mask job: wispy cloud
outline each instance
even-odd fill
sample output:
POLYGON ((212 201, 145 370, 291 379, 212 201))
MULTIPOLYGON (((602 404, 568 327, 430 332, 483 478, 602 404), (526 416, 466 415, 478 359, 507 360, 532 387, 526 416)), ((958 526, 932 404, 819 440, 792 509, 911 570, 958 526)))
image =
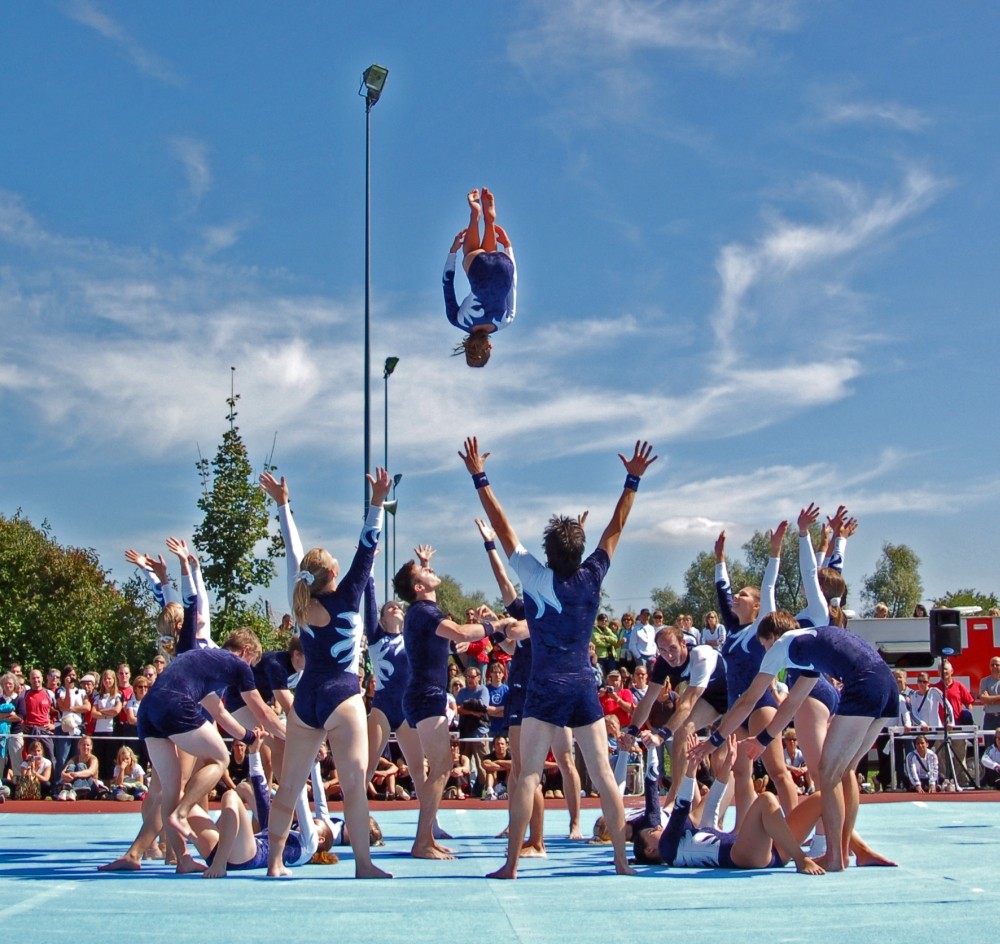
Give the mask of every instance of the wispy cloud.
POLYGON ((194 207, 198 205, 212 184, 212 174, 209 164, 207 144, 196 138, 178 136, 171 139, 170 145, 175 156, 181 164, 187 184, 189 195, 194 207))
POLYGON ((923 130, 932 123, 930 118, 917 109, 886 100, 885 102, 827 102, 823 108, 822 119, 827 124, 869 124, 882 125, 909 132, 917 132, 923 130))
POLYGON ((144 48, 139 42, 135 40, 121 24, 105 11, 93 0, 64 0, 62 8, 68 16, 77 22, 96 31, 103 37, 113 43, 122 53, 141 73, 170 85, 179 86, 184 83, 168 61, 144 48))

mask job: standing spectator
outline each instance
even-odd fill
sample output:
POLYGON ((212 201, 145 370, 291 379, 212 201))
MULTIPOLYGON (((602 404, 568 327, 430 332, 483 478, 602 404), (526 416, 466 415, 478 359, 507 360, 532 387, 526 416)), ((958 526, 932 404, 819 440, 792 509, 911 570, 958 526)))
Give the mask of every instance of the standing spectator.
POLYGON ((124 707, 132 697, 133 691, 130 668, 127 664, 123 663, 118 666, 116 673, 117 687, 122 700, 122 710, 117 719, 119 729, 126 721, 124 707))
POLYGON ((938 758, 933 752, 929 751, 927 738, 923 735, 918 735, 915 741, 914 748, 906 755, 905 762, 906 776, 911 789, 919 793, 938 793, 939 778, 938 774, 939 768, 938 758))
POLYGON ((157 654, 153 659, 151 663, 156 672, 157 676, 162 673, 166 665, 166 658, 161 654, 157 654))
POLYGON ((629 689, 634 703, 638 704, 640 700, 644 697, 648 689, 649 673, 645 666, 637 666, 632 677, 632 683, 629 689))
POLYGON ((490 695, 488 689, 481 682, 480 670, 471 664, 465 672, 466 686, 455 695, 459 720, 460 750, 462 757, 466 759, 471 771, 470 782, 476 785, 477 789, 482 786, 482 763, 487 753, 486 739, 490 731, 490 695))
MULTIPOLYGON (((905 758, 904 741, 898 737, 894 738, 895 768, 897 775, 897 784, 892 783, 892 758, 889 752, 889 734, 883 731, 876 740, 876 747, 879 759, 879 771, 877 779, 880 787, 884 791, 897 786, 905 767, 905 758)), ((910 698, 911 694, 906 685, 906 676, 904 670, 894 670, 893 675, 899 690, 899 698, 897 714, 890 725, 909 731, 915 726, 910 710, 910 698)))
POLYGON ((600 688, 604 682, 604 673, 598 658, 595 644, 591 642, 588 649, 588 656, 594 679, 595 688, 600 688))
POLYGON ((885 619, 889 618, 890 611, 888 605, 883 602, 878 602, 875 607, 873 615, 875 619, 885 619))
POLYGON ((16 713, 15 704, 17 697, 17 678, 10 672, 6 672, 0 678, 0 779, 4 775, 6 768, 10 767, 10 781, 16 780, 23 747, 23 729, 20 716, 16 713))
POLYGON ((595 647, 598 659, 604 674, 617 666, 617 661, 619 641, 617 631, 610 625, 607 614, 599 612, 591 636, 591 640, 595 647))
POLYGON ((980 784, 981 788, 1000 788, 1000 727, 994 732, 994 742, 986 750, 981 758, 982 773, 980 784))
POLYGON ((992 656, 989 665, 990 675, 983 678, 979 692, 979 700, 985 707, 982 729, 990 731, 1000 727, 1000 656, 992 656))
POLYGON ((98 760, 99 772, 98 776, 110 779, 118 746, 113 736, 115 720, 122 710, 122 699, 118 689, 116 675, 110 668, 101 673, 99 691, 92 700, 91 716, 94 720, 93 732, 96 745, 95 754, 98 760))
POLYGON ((605 716, 614 714, 617 718, 622 729, 631 723, 631 717, 635 707, 635 702, 630 691, 621 689, 622 678, 621 673, 618 669, 610 671, 606 678, 606 686, 600 691, 600 702, 605 716))
POLYGON ((921 671, 918 676, 916 692, 911 695, 910 702, 910 710, 915 726, 924 731, 941 727, 943 715, 942 711, 944 700, 940 690, 930 687, 929 676, 926 671, 921 671))
POLYGON ((706 613, 704 617, 704 626, 701 631, 700 638, 700 643, 704 645, 709 645, 717 650, 721 649, 726 637, 725 627, 720 624, 717 612, 713 610, 706 613))
POLYGON ((507 731, 507 725, 505 719, 505 708, 509 693, 509 688, 505 681, 505 671, 503 665, 498 662, 491 662, 487 671, 487 683, 486 687, 489 693, 489 699, 490 737, 494 739, 507 731))
MULTIPOLYGON (((969 708, 975 701, 970 691, 964 684, 953 677, 953 668, 949 660, 944 660, 942 666, 943 679, 942 684, 945 702, 949 711, 949 724, 969 726, 975 723, 969 708)), ((955 781, 962 786, 969 786, 971 781, 966 768, 968 741, 964 739, 950 739, 951 747, 956 760, 955 769, 955 781)), ((944 769, 946 775, 950 777, 950 771, 943 753, 945 748, 943 743, 937 746, 938 757, 945 762, 944 769)))
POLYGON ((21 664, 16 662, 12 662, 7 671, 15 677, 17 684, 17 689, 16 694, 20 694, 26 690, 26 687, 23 678, 23 672, 21 664))
MULTIPOLYGON (((655 634, 655 629, 650 623, 650 612, 649 608, 643 608, 638 615, 636 621, 633 625, 628 639, 626 664, 629 669, 641 663, 648 667, 657 654, 654 640, 655 634)), ((660 613, 661 620, 662 624, 662 613, 660 613)))
POLYGON ((85 719, 91 711, 91 704, 84 690, 77 686, 77 673, 73 664, 68 664, 63 668, 62 679, 63 683, 56 693, 56 707, 60 713, 54 741, 54 768, 59 774, 65 768, 74 747, 84 732, 85 719))
POLYGON ((32 669, 29 673, 28 688, 20 695, 15 703, 15 712, 23 721, 23 730, 26 738, 35 738, 40 744, 47 759, 51 762, 54 755, 52 737, 55 727, 51 717, 55 704, 54 696, 49 690, 43 687, 43 677, 40 669, 32 669))
POLYGON ((629 658, 628 653, 628 646, 635 623, 635 615, 627 611, 621 615, 617 649, 618 655, 618 667, 624 666, 629 658))

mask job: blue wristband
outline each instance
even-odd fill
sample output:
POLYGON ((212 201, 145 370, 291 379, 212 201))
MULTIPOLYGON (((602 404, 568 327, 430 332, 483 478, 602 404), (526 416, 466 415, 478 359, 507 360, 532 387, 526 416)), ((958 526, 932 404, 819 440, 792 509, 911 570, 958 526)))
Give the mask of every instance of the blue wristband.
POLYGON ((628 474, 624 484, 624 489, 629 489, 634 491, 638 490, 640 480, 638 476, 630 474, 628 474))
POLYGON ((474 486, 477 490, 489 486, 489 482, 485 472, 472 473, 472 478, 474 486))
POLYGON ((255 730, 247 728, 243 736, 239 740, 243 743, 248 746, 252 745, 256 739, 255 730))
POLYGON ((716 748, 720 747, 724 744, 726 739, 721 735, 717 729, 710 734, 708 741, 716 748))
POLYGON ((770 735, 765 728, 756 736, 756 740, 765 748, 769 746, 774 740, 774 736, 770 735))
POLYGON ((654 733, 660 736, 664 743, 670 740, 672 736, 670 731, 667 728, 661 727, 654 729, 654 733))
POLYGON ((639 737, 640 733, 639 727, 633 724, 631 724, 626 727, 625 732, 634 738, 639 737))
POLYGON ((488 552, 495 550, 496 548, 495 542, 491 540, 486 540, 488 541, 484 541, 484 549, 488 552))

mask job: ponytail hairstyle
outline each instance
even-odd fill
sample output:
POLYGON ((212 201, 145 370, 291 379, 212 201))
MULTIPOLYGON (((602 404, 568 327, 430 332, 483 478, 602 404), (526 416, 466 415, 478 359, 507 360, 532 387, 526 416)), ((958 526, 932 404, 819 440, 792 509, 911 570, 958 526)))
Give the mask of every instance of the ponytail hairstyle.
POLYGON ((830 625, 846 628, 847 624, 847 618, 842 609, 842 604, 846 596, 847 588, 842 574, 833 568, 820 568, 818 578, 821 589, 829 605, 829 615, 830 625))
POLYGON ((783 610, 777 610, 764 617, 758 625, 757 634, 758 638, 762 640, 775 639, 780 637, 791 630, 800 628, 800 625, 791 613, 783 610))
POLYGON ((337 562, 327 550, 317 547, 309 550, 301 560, 297 574, 292 603, 297 626, 307 625, 306 613, 314 591, 324 588, 339 573, 339 566, 337 562))
POLYGON ((184 617, 184 608, 180 603, 172 601, 166 604, 157 618, 157 630, 161 636, 169 636, 171 639, 176 637, 179 625, 183 623, 184 617))

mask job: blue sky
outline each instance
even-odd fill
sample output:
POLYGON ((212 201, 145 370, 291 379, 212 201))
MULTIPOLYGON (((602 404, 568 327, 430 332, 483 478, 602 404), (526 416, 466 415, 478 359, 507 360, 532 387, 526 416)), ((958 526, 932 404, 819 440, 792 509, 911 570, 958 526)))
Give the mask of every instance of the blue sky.
MULTIPOLYGON (((998 448, 995 434, 1000 152, 996 5, 919 2, 519 0, 506 4, 166 3, 55 0, 0 7, 5 128, 0 145, 0 398, 6 434, 0 460, 0 511, 49 520, 61 542, 93 547, 120 578, 124 548, 159 549, 166 534, 189 535, 198 518, 197 450, 212 456, 224 430, 231 366, 235 366, 240 428, 258 465, 277 434, 276 463, 288 477, 303 539, 349 557, 359 529, 362 491, 364 103, 357 95, 360 73, 375 61, 391 70, 384 97, 372 112, 373 453, 382 457, 382 360, 402 358, 390 385, 390 471, 400 472, 397 559, 419 541, 439 547, 437 566, 470 589, 494 590, 473 522, 480 507, 456 452, 469 432, 491 451, 490 476, 524 543, 535 550, 547 515, 589 509, 593 541, 605 524, 624 478, 616 453, 647 437, 658 449, 605 587, 617 608, 645 604, 652 586, 681 586, 686 565, 726 527, 733 547, 814 499, 828 513, 841 501, 862 521, 846 565, 857 594, 887 540, 917 551, 928 597, 965 586, 996 591, 998 448), (460 336, 444 319, 439 280, 449 242, 466 220, 465 191, 487 184, 518 255, 518 320, 496 338, 490 366, 474 372, 448 355, 460 336)), ((282 608, 281 580, 267 594, 282 608)))

